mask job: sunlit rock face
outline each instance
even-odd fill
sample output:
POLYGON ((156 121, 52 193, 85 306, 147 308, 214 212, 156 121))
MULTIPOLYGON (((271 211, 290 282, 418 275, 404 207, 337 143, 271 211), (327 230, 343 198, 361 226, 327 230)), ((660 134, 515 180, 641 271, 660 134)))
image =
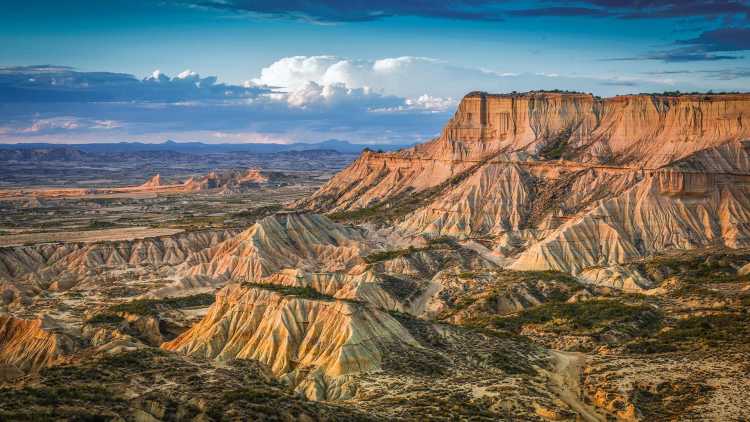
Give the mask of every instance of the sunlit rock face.
POLYGON ((284 376, 309 397, 319 399, 348 397, 345 375, 380 369, 383 351, 391 344, 418 345, 409 332, 387 313, 378 309, 351 302, 334 300, 313 300, 295 296, 287 296, 261 288, 230 285, 217 294, 217 300, 203 320, 174 340, 161 346, 165 349, 190 355, 221 360, 242 359, 255 359, 267 364, 277 376, 284 376))
POLYGON ((0 315, 0 364, 4 371, 12 370, 21 371, 36 371, 40 369, 63 361, 65 356, 74 352, 77 348, 73 340, 62 334, 58 334, 54 332, 50 322, 42 319, 26 320, 13 317, 9 315, 0 315))

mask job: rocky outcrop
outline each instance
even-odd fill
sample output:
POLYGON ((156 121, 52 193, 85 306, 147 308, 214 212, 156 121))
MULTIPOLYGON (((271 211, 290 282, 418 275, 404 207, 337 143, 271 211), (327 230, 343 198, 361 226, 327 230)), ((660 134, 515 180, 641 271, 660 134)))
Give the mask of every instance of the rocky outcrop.
POLYGON ((609 199, 599 201, 593 209, 568 222, 551 234, 522 253, 511 268, 518 269, 556 269, 575 273, 586 267, 619 263, 662 251, 673 249, 686 249, 708 246, 744 247, 750 245, 750 191, 740 183, 732 183, 733 176, 726 176, 723 183, 707 183, 705 175, 693 175, 677 174, 669 170, 653 174, 622 194, 609 199))
POLYGON ((439 137, 427 143, 394 153, 364 153, 358 160, 332 180, 303 205, 324 210, 358 208, 410 190, 417 191, 436 186, 476 164, 499 153, 526 152, 537 158, 548 160, 565 160, 562 164, 615 167, 633 169, 654 169, 687 157, 697 152, 746 139, 750 134, 750 97, 743 95, 714 95, 673 97, 641 95, 601 99, 582 94, 536 93, 505 95, 471 93, 465 97, 439 137))
POLYGON ((63 334, 57 334, 50 330, 52 325, 51 321, 42 319, 30 320, 19 319, 9 315, 0 315, 0 364, 12 367, 24 372, 35 371, 62 361, 65 355, 71 354, 76 348, 75 342, 63 334))
POLYGON ((159 174, 156 174, 149 179, 141 185, 138 187, 145 189, 153 189, 161 187, 163 185, 162 182, 161 178, 159 174))
POLYGON ((258 168, 248 169, 239 179, 238 181, 240 184, 249 183, 254 183, 261 184, 269 182, 269 176, 265 174, 258 168))
POLYGON ((203 320, 171 342, 162 344, 162 348, 194 356, 223 360, 238 358, 258 360, 268 365, 277 376, 283 376, 309 397, 320 399, 349 397, 352 393, 347 390, 345 375, 374 370, 380 367, 383 349, 396 342, 416 346, 416 342, 405 328, 385 312, 356 303, 336 300, 313 300, 297 296, 289 296, 261 288, 230 285, 217 294, 217 299, 203 320))
POLYGON ((271 181, 277 182, 281 179, 285 178, 282 174, 270 172, 264 172, 257 168, 252 168, 244 171, 231 171, 219 172, 213 171, 201 177, 191 177, 183 183, 184 189, 191 192, 209 190, 232 191, 238 191, 250 187, 256 187, 267 184, 271 181))

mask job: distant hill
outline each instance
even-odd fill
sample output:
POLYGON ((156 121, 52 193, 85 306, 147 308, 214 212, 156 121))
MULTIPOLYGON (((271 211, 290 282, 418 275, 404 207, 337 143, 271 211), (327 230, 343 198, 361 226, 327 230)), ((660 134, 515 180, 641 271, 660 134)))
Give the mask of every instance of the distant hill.
MULTIPOLYGON (((394 151, 411 145, 404 145, 353 144, 345 141, 335 140, 329 140, 324 142, 312 143, 274 144, 270 143, 222 144, 210 144, 199 142, 180 142, 168 141, 156 144, 136 142, 102 143, 90 144, 68 144, 64 145, 44 143, 0 144, 0 150, 13 150, 17 151, 28 150, 73 150, 85 153, 124 153, 154 151, 167 151, 194 154, 239 152, 262 153, 275 153, 291 151, 327 150, 343 153, 352 153, 357 154, 366 148, 374 150, 394 151)), ((19 157, 24 155, 19 152, 19 157)))

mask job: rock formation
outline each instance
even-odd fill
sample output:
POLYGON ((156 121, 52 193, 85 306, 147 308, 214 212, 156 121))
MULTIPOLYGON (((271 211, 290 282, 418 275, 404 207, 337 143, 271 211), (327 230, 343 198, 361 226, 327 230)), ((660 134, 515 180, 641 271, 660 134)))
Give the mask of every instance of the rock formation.
MULTIPOLYGON (((582 94, 538 92, 512 95, 468 94, 438 139, 393 153, 367 152, 299 206, 258 220, 245 230, 193 232, 125 242, 69 243, 0 248, 1 305, 15 316, 0 317, 0 378, 64 362, 80 340, 84 348, 64 371, 88 368, 87 356, 119 376, 149 384, 171 368, 202 368, 179 382, 160 383, 171 396, 141 400, 143 386, 119 390, 129 403, 117 413, 161 420, 171 409, 208 420, 227 407, 240 419, 278 411, 240 404, 301 396, 320 401, 340 401, 342 413, 329 402, 316 408, 320 415, 368 414, 375 419, 558 420, 619 420, 738 419, 750 399, 740 380, 746 375, 750 260, 750 124, 750 95, 627 96, 604 99, 582 94), (238 379, 246 365, 254 365, 263 383, 238 379), (153 369, 141 377, 135 356, 140 356, 153 369), (232 393, 216 391, 218 378, 233 386, 232 393), (195 400, 196 388, 206 383, 214 389, 195 400), (22 319, 17 316, 48 314, 48 319, 22 319), (51 316, 65 321, 65 327, 54 326, 51 316)), ((245 172, 212 173, 180 184, 181 189, 227 191, 281 181, 272 174, 253 169, 245 172)), ((47 386, 59 380, 42 371, 38 379, 47 386)), ((297 411, 284 417, 308 419, 315 413, 297 411)), ((155 189, 165 188, 157 176, 146 184, 155 189)), ((13 396, 29 400, 34 389, 13 396)))
POLYGON ((192 265, 188 274, 256 280, 285 268, 296 268, 311 271, 344 271, 362 262, 361 255, 368 249, 362 231, 335 223, 323 216, 312 214, 286 213, 264 218, 242 233, 201 253, 188 260, 188 265, 192 265))
POLYGON ((224 192, 237 191, 247 188, 264 185, 272 181, 279 182, 285 178, 283 174, 271 172, 264 172, 257 168, 254 168, 242 171, 210 172, 204 176, 195 178, 191 178, 183 183, 184 189, 188 191, 220 190, 224 192))
POLYGON ((219 231, 199 231, 180 233, 175 235, 126 241, 85 243, 64 243, 0 248, 0 286, 3 290, 3 301, 7 303, 19 299, 18 296, 33 296, 42 291, 63 291, 92 279, 108 270, 117 270, 167 265, 176 266, 188 261, 190 256, 219 243, 237 233, 230 230, 219 231))
POLYGON ((51 322, 40 319, 32 320, 25 320, 6 315, 0 315, 0 365, 9 366, 21 371, 35 371, 47 366, 63 361, 65 355, 71 354, 76 348, 75 343, 69 338, 64 335, 56 334, 49 329, 51 322))
POLYGON ((203 320, 173 341, 163 344, 163 348, 195 356, 225 360, 240 358, 258 360, 268 365, 276 375, 286 377, 309 397, 318 399, 351 397, 344 384, 334 380, 348 374, 374 370, 380 367, 383 350, 395 343, 417 346, 416 342, 405 328, 385 312, 352 302, 333 300, 313 300, 295 296, 287 296, 261 288, 244 288, 238 285, 229 285, 217 294, 217 300, 203 320))
POLYGON ((162 183, 161 178, 159 174, 156 174, 141 185, 138 187, 145 189, 153 189, 158 188, 162 186, 162 183))
POLYGON ((330 213, 336 218, 380 222, 387 221, 405 236, 483 238, 490 242, 495 253, 510 260, 511 268, 521 270, 558 270, 575 273, 591 267, 613 265, 668 249, 720 245, 734 248, 750 245, 748 189, 744 181, 750 176, 750 158, 745 140, 750 136, 750 95, 624 96, 602 99, 583 94, 543 93, 500 95, 473 93, 466 96, 438 139, 395 153, 367 152, 300 206, 330 213))

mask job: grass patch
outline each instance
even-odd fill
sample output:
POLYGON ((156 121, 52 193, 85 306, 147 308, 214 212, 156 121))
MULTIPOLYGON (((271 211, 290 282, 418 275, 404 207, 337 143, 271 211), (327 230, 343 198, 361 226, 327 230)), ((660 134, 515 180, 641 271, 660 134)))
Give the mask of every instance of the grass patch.
POLYGON ((239 218, 256 220, 262 218, 280 211, 284 207, 274 204, 276 205, 263 206, 250 209, 231 214, 231 216, 235 218, 239 218))
POLYGON ((546 144, 539 153, 540 156, 548 160, 554 160, 563 158, 568 146, 572 132, 572 128, 567 128, 561 132, 553 139, 546 144))
POLYGON ((108 229, 117 227, 119 226, 115 223, 108 221, 103 221, 93 220, 89 222, 88 226, 86 226, 86 229, 94 229, 92 230, 101 229, 108 229))
POLYGON ((100 313, 102 314, 97 314, 92 317, 85 322, 91 324, 100 324, 115 325, 119 325, 124 319, 118 315, 111 314, 105 313, 100 313))

